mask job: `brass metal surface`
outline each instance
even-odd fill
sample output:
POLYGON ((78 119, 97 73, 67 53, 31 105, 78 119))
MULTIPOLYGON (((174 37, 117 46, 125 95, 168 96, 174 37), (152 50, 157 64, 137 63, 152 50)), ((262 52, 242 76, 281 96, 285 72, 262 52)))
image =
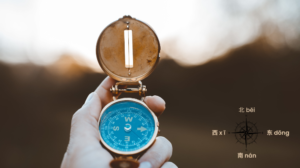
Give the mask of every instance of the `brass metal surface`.
POLYGON ((139 96, 141 96, 143 101, 143 99, 146 95, 147 92, 146 85, 142 85, 142 82, 140 81, 136 82, 117 82, 114 87, 113 85, 110 90, 113 95, 114 99, 119 95, 119 93, 123 92, 126 93, 139 93, 139 96), (139 85, 139 87, 137 88, 120 88, 118 87, 123 85, 126 86, 139 85))
POLYGON ((148 25, 143 22, 129 16, 125 16, 112 23, 105 28, 99 36, 96 48, 96 52, 98 61, 101 67, 106 74, 118 81, 129 82, 134 82, 139 81, 147 77, 153 71, 157 64, 159 60, 160 44, 158 39, 154 31, 148 25), (133 31, 133 68, 130 68, 130 76, 129 73, 128 68, 125 68, 124 43, 124 30, 127 29, 127 25, 129 25, 129 29, 133 31))
POLYGON ((127 157, 121 156, 117 158, 116 158, 110 162, 110 167, 113 168, 138 168, 140 164, 141 163, 137 162, 139 161, 131 157, 127 157))

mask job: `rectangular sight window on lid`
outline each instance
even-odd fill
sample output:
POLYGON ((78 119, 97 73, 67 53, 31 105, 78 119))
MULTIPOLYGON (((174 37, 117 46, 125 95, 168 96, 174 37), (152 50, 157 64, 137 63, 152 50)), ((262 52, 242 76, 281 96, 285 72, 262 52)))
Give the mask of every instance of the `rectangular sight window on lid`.
POLYGON ((132 30, 124 30, 124 36, 125 52, 125 68, 133 68, 133 51, 132 34, 132 30))

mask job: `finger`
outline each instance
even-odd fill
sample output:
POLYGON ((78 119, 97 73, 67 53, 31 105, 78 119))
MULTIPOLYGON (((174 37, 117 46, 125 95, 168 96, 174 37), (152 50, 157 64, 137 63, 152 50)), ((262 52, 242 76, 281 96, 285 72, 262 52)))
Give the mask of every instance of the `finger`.
POLYGON ((155 142, 153 146, 141 157, 139 161, 141 164, 141 165, 140 168, 142 168, 141 166, 144 165, 145 168, 147 164, 149 166, 147 167, 156 168, 160 168, 163 164, 169 160, 172 154, 172 145, 166 138, 159 136, 161 137, 157 137, 155 142))
POLYGON ((105 78, 102 82, 97 88, 95 91, 99 96, 101 101, 101 103, 103 107, 107 104, 113 100, 113 96, 111 92, 110 93, 110 89, 114 84, 115 86, 116 81, 110 77, 109 76, 105 78))
POLYGON ((144 101, 151 110, 155 113, 157 117, 161 115, 165 109, 165 104, 166 104, 164 100, 160 97, 155 95, 153 96, 146 96, 145 100, 144 101))
POLYGON ((63 159, 61 166, 61 168, 66 168, 67 166, 67 153, 65 153, 63 159))
POLYGON ((91 159, 97 157, 98 157, 99 164, 108 164, 112 158, 110 154, 100 145, 99 140, 100 140, 98 128, 98 119, 100 114, 101 106, 101 102, 99 97, 96 92, 92 92, 88 97, 83 106, 73 115, 71 127, 70 141, 65 155, 61 167, 72 167, 71 165, 73 164, 72 160, 77 160, 79 156, 84 156, 91 159))
POLYGON ((99 97, 96 92, 92 92, 88 97, 84 105, 73 115, 71 127, 70 141, 73 140, 79 140, 77 141, 84 139, 83 141, 86 143, 99 143, 98 121, 98 120, 100 113, 101 107, 101 102, 99 97))
POLYGON ((179 168, 172 162, 167 162, 160 168, 179 168))
POLYGON ((74 115, 72 120, 71 137, 74 136, 80 136, 83 134, 88 134, 87 138, 88 137, 93 137, 99 139, 98 126, 98 121, 102 107, 109 102, 112 101, 112 95, 110 91, 110 87, 114 85, 116 81, 109 77, 106 77, 98 87, 95 92, 92 92, 88 97, 81 109, 78 110, 74 115), (92 129, 87 129, 87 127, 92 127, 92 129))

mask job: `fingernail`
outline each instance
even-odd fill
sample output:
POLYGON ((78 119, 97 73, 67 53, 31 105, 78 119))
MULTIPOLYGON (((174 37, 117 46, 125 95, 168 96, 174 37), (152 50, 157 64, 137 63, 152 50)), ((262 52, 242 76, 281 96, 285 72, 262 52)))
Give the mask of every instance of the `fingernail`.
POLYGON ((93 96, 93 93, 95 92, 93 92, 89 94, 84 104, 85 104, 91 100, 93 96))
POLYGON ((140 163, 140 164, 139 168, 151 168, 151 166, 150 162, 144 162, 140 163))
POLYGON ((151 98, 153 96, 146 96, 144 100, 145 104, 147 102, 148 98, 151 98))
POLYGON ((164 109, 163 110, 167 109, 166 108, 166 103, 160 96, 154 95, 156 98, 157 103, 164 104, 164 109))

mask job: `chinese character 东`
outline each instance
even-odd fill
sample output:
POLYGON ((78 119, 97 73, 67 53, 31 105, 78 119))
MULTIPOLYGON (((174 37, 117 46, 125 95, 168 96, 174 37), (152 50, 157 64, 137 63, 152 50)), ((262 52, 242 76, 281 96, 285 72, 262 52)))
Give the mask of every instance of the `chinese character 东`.
POLYGON ((267 135, 270 136, 272 135, 272 130, 267 130, 267 135))

